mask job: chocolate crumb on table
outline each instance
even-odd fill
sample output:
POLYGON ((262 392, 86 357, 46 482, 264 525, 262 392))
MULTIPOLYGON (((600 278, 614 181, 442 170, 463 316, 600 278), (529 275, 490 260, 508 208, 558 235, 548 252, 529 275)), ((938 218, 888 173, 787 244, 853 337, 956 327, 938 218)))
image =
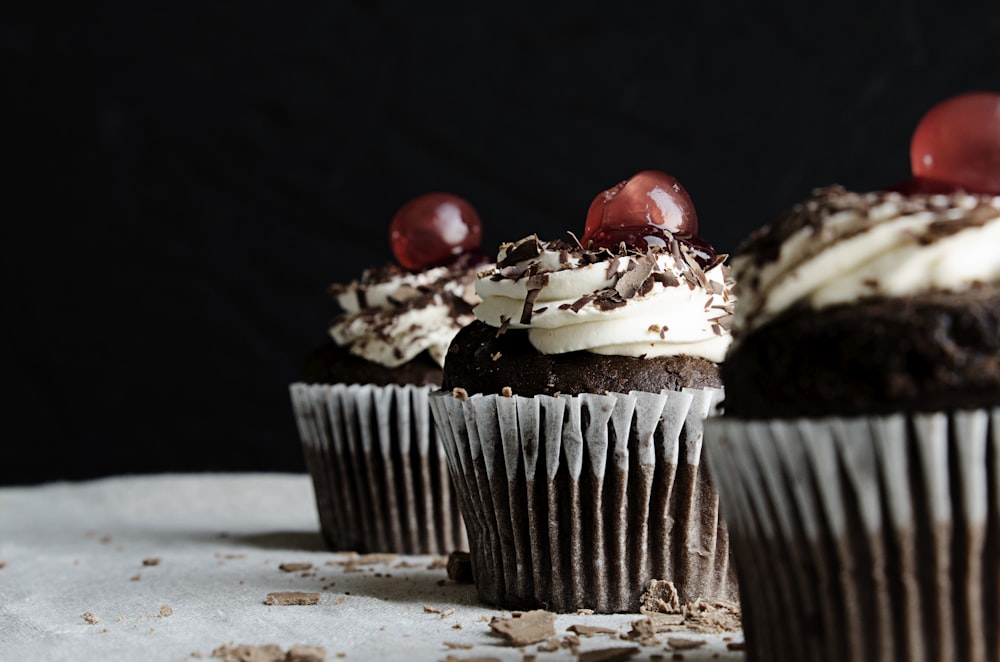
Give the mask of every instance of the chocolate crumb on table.
POLYGON ((283 563, 279 565, 279 570, 286 572, 293 572, 309 570, 313 567, 311 562, 293 562, 291 563, 283 563))
POLYGON ((85 622, 91 625, 94 625, 100 622, 100 618, 93 613, 88 611, 82 614, 82 617, 85 622))
POLYGON ((514 612, 510 618, 493 617, 489 622, 489 626, 494 633, 506 638, 512 646, 523 646, 539 642, 555 636, 555 625, 556 613, 543 610, 534 610, 525 612, 514 612))
POLYGON ((632 646, 634 647, 618 647, 592 650, 579 653, 578 662, 617 662, 627 660, 633 657, 639 653, 641 648, 632 646))
POLYGON ((147 558, 142 560, 142 566, 156 566, 160 564, 160 558, 153 557, 151 558, 147 558))
POLYGON ((211 657, 221 659, 225 662, 326 662, 326 650, 321 646, 316 646, 296 644, 290 647, 286 653, 281 647, 275 644, 256 645, 244 644, 235 645, 225 644, 213 650, 211 657))
POLYGON ((263 604, 284 606, 287 605, 314 605, 318 603, 320 598, 320 593, 285 591, 281 592, 274 592, 268 593, 263 604))
POLYGON ((600 634, 615 635, 619 632, 615 629, 597 626, 593 626, 578 624, 573 624, 568 627, 567 630, 581 636, 589 637, 600 634))
POLYGON ((667 643, 670 648, 676 650, 690 650, 703 646, 707 643, 702 640, 693 639, 678 637, 667 637, 667 643))

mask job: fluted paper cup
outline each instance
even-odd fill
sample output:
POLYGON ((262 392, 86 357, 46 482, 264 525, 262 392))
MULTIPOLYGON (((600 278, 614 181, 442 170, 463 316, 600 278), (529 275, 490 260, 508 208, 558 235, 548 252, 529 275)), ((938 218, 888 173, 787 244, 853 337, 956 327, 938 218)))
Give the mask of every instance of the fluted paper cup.
POLYGON ((430 400, 468 531, 473 573, 479 596, 485 602, 507 608, 544 608, 564 613, 586 608, 605 613, 637 611, 641 595, 650 579, 671 580, 683 601, 705 598, 736 599, 736 585, 728 559, 728 535, 719 515, 715 486, 701 463, 702 421, 721 399, 721 389, 678 392, 526 397, 477 394, 461 399, 445 392, 432 393, 430 400))
POLYGON ((741 587, 743 618, 749 661, 997 662, 1000 658, 1000 409, 986 410, 873 417, 760 421, 713 419, 706 424, 707 459, 718 482, 723 511, 730 528, 733 560, 741 587))
POLYGON ((410 554, 443 554, 468 548, 465 529, 448 474, 444 453, 435 431, 427 399, 434 386, 333 384, 329 385, 292 383, 290 392, 307 467, 312 478, 323 538, 331 549, 365 552, 394 552, 410 554))

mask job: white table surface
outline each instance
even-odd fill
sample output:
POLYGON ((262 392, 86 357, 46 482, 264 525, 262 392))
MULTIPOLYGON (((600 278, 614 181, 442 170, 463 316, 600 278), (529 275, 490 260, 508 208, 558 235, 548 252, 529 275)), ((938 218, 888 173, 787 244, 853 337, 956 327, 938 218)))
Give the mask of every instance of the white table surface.
MULTIPOLYGON (((433 660, 486 658, 520 661, 533 654, 538 662, 578 659, 569 649, 539 653, 535 645, 515 648, 489 630, 488 619, 510 613, 479 603, 473 585, 449 581, 445 569, 433 566, 434 556, 409 556, 350 568, 351 554, 326 551, 319 535, 311 482, 305 474, 184 474, 118 477, 86 482, 0 488, 0 660, 212 660, 212 652, 224 645, 322 646, 328 660, 433 660), (302 606, 266 606, 265 595, 277 591, 320 592, 319 604, 302 606), (311 563, 313 568, 289 573, 278 568, 283 563, 311 563), (96 615, 97 623, 87 623, 84 613, 96 615)), ((660 636, 657 646, 643 646, 632 659, 743 660, 741 633, 705 634, 683 632, 660 636), (670 646, 668 637, 705 641, 701 647, 681 651, 670 646)), ((556 618, 556 636, 562 639, 573 624, 611 628, 624 635, 640 614, 592 615, 565 614, 556 618)), ((638 643, 605 634, 580 638, 579 651, 634 646, 638 643)))

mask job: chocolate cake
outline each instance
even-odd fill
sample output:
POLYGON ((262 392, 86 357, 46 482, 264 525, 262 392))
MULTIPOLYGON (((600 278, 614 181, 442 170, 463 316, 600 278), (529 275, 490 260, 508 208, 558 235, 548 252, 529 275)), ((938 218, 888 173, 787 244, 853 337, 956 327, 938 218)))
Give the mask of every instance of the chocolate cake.
POLYGON ((352 354, 349 349, 331 342, 314 350, 307 355, 303 374, 305 382, 315 384, 334 383, 361 384, 365 383, 383 386, 391 384, 440 385, 443 377, 441 365, 426 352, 422 352, 408 362, 396 367, 387 367, 352 354))
POLYGON ((722 387, 718 364, 700 357, 685 355, 674 355, 649 358, 598 354, 582 351, 559 354, 542 354, 531 345, 526 331, 509 329, 503 332, 481 321, 475 321, 460 330, 450 345, 446 359, 442 389, 447 390, 459 387, 486 393, 500 393, 508 386, 514 394, 528 397, 540 394, 547 395, 641 391, 658 392, 662 389, 681 390, 686 388, 722 387))
MULTIPOLYGON (((1000 402, 1000 286, 974 278, 952 291, 933 284, 897 296, 892 293, 909 284, 893 272, 906 270, 907 260, 922 266, 931 258, 916 262, 921 252, 935 250, 967 230, 984 230, 1000 216, 997 200, 965 194, 904 196, 893 192, 854 193, 837 186, 824 189, 771 226, 752 235, 733 259, 742 276, 737 287, 740 298, 733 342, 721 369, 727 388, 726 415, 751 418, 782 418, 802 416, 882 414, 899 411, 932 411, 985 406, 1000 402), (780 311, 767 300, 788 298, 773 293, 798 287, 826 268, 816 265, 835 251, 868 251, 837 259, 841 273, 829 273, 834 282, 858 281, 851 295, 842 295, 820 278, 814 286, 834 293, 817 296, 821 305, 811 304, 809 291, 780 311), (805 238, 810 238, 809 248, 787 249, 805 238), (887 237, 895 224, 898 238, 876 239, 875 234, 887 237), (865 248, 866 243, 878 241, 886 244, 865 248)), ((973 249, 944 249, 961 255, 973 249)))
POLYGON ((443 356, 455 332, 473 318, 472 307, 478 300, 472 286, 483 260, 479 248, 480 218, 467 202, 449 194, 436 193, 418 197, 402 207, 390 225, 390 240, 397 262, 365 270, 359 279, 328 288, 339 310, 329 326, 330 341, 307 354, 303 381, 291 385, 291 394, 307 467, 312 477, 322 533, 330 549, 364 552, 447 553, 466 548, 465 530, 430 413, 427 396, 441 384, 443 356))
POLYGON ((882 414, 900 411, 933 411, 991 406, 1000 402, 1000 286, 984 284, 960 293, 937 292, 902 298, 871 297, 852 304, 841 304, 816 311, 790 310, 769 321, 767 330, 749 335, 734 348, 722 366, 722 376, 727 386, 726 415, 750 418, 782 418, 805 416, 882 414))
POLYGON ((956 162, 942 155, 965 151, 969 159, 949 182, 912 180, 890 191, 853 192, 837 186, 820 189, 782 218, 754 233, 732 258, 737 297, 732 328, 733 341, 721 368, 727 391, 723 416, 706 421, 704 446, 732 535, 732 557, 740 583, 748 661, 797 662, 952 660, 1000 661, 1000 381, 1000 140, 984 141, 983 128, 1000 138, 1000 95, 975 96, 981 117, 951 117, 958 127, 937 126, 929 138, 918 129, 911 149, 918 167, 956 162), (985 191, 972 185, 993 181, 985 191), (975 142, 962 144, 969 130, 975 142))
POLYGON ((730 341, 727 325, 733 303, 725 260, 698 236, 693 206, 678 183, 666 174, 646 171, 597 196, 589 211, 585 235, 578 241, 542 241, 534 235, 501 246, 495 268, 482 271, 475 287, 482 300, 474 309, 477 319, 457 333, 445 358, 443 390, 430 398, 469 535, 474 580, 481 600, 510 609, 545 608, 563 613, 587 608, 599 612, 637 611, 651 579, 674 582, 681 600, 733 600, 738 594, 728 557, 728 534, 718 515, 717 496, 711 478, 700 468, 702 423, 723 396, 717 365, 730 341))

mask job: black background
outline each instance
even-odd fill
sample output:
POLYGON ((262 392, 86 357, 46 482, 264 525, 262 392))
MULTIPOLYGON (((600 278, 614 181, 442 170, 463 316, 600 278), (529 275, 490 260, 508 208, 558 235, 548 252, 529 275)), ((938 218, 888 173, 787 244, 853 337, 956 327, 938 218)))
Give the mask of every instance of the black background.
POLYGON ((0 483, 25 483, 126 473, 217 470, 304 470, 287 394, 307 351, 323 342, 333 307, 324 290, 390 258, 386 229, 393 212, 410 197, 432 190, 452 191, 470 200, 484 217, 486 250, 534 231, 546 239, 580 231, 593 195, 641 169, 664 169, 681 179, 698 208, 702 234, 724 252, 818 185, 838 182, 857 189, 879 188, 908 177, 908 138, 923 112, 948 95, 975 89, 1000 89, 1000 5, 992 1, 791 3, 786 7, 738 2, 535 3, 319 2, 234 1, 147 3, 122 1, 4 8, 0 26, 4 88, 3 263, 3 444, 0 483))

